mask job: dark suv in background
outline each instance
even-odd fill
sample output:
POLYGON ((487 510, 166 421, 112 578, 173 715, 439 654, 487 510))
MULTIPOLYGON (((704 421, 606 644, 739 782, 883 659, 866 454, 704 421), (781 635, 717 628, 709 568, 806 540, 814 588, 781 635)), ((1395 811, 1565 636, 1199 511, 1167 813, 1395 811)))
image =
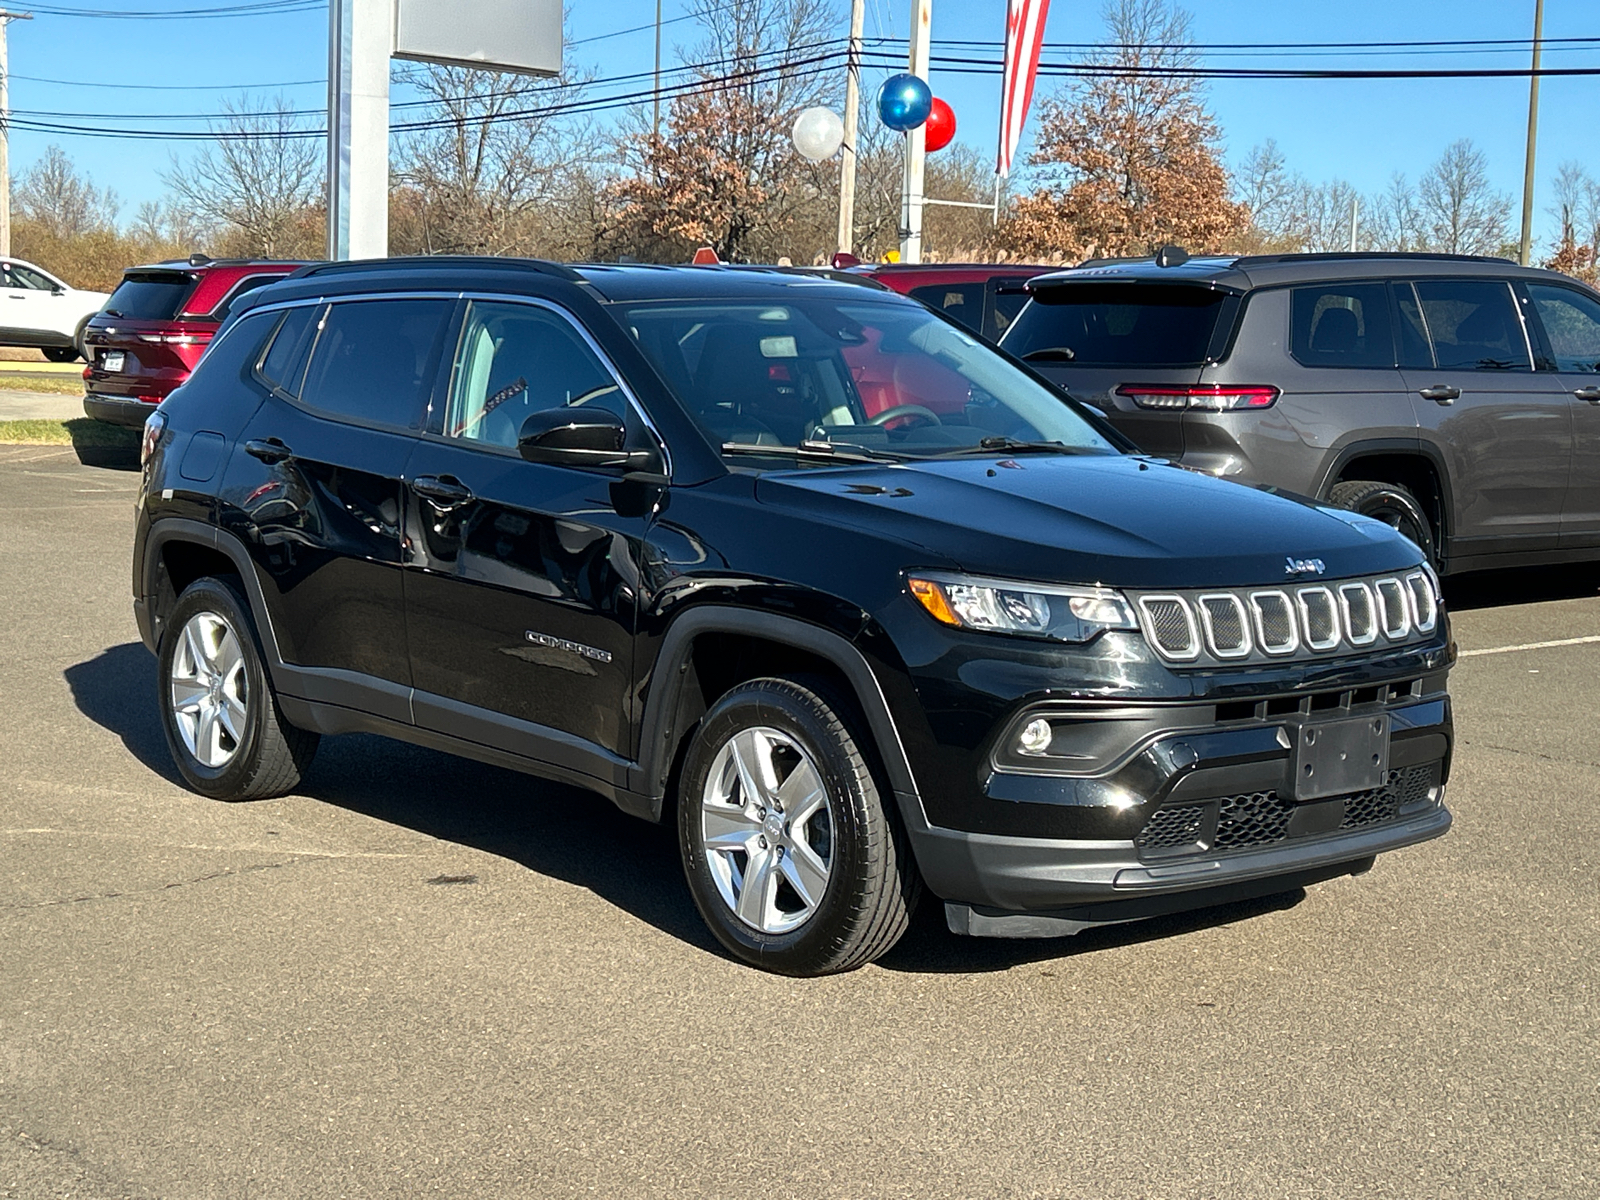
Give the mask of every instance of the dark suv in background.
POLYGON ((1003 347, 1104 415, 1144 450, 1219 476, 1252 481, 1319 498, 1383 520, 1422 546, 1442 571, 1600 558, 1600 294, 1568 277, 1491 258, 1427 255, 1326 254, 1187 259, 1177 252, 1149 260, 1092 262, 1030 281, 1033 299, 1003 339, 1003 347))
POLYGON ((86 415, 121 425, 141 426, 158 403, 186 380, 235 302, 250 291, 286 277, 304 263, 278 260, 215 260, 196 254, 189 259, 130 268, 98 314, 87 320, 83 340, 86 415))
POLYGON ((690 894, 727 950, 765 969, 805 975, 851 968, 889 950, 925 887, 958 933, 1043 937, 1276 891, 1368 869, 1377 853, 1442 834, 1453 731, 1446 682, 1454 651, 1434 580, 1417 547, 1378 522, 1216 480, 1135 454, 1115 430, 973 335, 895 293, 793 272, 434 258, 312 267, 243 299, 191 379, 149 419, 133 552, 134 612, 158 665, 160 718, 180 773, 199 793, 236 800, 292 791, 324 735, 367 730, 579 785, 646 819, 674 822, 690 894))
POLYGON ((1025 284, 1033 277, 1061 269, 1053 266, 1012 263, 862 264, 851 255, 839 254, 833 257, 834 268, 868 278, 896 292, 907 295, 948 316, 992 342, 998 342, 1028 300, 1025 284))

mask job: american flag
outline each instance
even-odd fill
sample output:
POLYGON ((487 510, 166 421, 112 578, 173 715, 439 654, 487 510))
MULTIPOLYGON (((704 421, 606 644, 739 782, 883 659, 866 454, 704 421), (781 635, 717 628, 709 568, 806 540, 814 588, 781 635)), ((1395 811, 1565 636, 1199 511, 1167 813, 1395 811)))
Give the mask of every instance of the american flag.
POLYGON ((1031 102, 1049 4, 1049 0, 1009 0, 1003 85, 1001 124, 996 174, 1008 177, 1031 102))

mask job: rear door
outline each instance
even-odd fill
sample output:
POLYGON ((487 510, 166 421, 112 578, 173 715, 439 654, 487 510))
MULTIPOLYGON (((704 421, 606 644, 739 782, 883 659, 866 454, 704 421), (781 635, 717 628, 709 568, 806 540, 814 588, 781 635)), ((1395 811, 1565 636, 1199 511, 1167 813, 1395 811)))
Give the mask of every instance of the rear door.
POLYGON ((1149 392, 1133 394, 1139 385, 1189 386, 1197 383, 1224 314, 1236 311, 1237 295, 1202 284, 1081 280, 1065 280, 1035 286, 1033 298, 1005 334, 1001 346, 1076 398, 1103 412, 1117 428, 1147 453, 1178 459, 1185 451, 1182 397, 1172 407, 1157 407, 1149 392))
POLYGON ((1423 439, 1436 446, 1447 463, 1454 508, 1451 535, 1453 554, 1492 553, 1556 548, 1574 449, 1571 399, 1547 372, 1534 372, 1530 342, 1511 285, 1503 279, 1420 279, 1395 284, 1403 375, 1423 439))
POLYGON ((1600 546, 1600 300, 1575 286, 1529 282, 1526 289, 1542 345, 1540 371, 1550 371, 1565 397, 1573 420, 1574 449, 1568 491, 1561 521, 1561 548, 1588 548, 1600 546))
POLYGON ((248 424, 231 461, 223 492, 231 514, 224 518, 251 548, 285 662, 318 670, 318 694, 305 697, 369 708, 393 719, 409 722, 409 667, 401 573, 401 478, 416 441, 454 301, 446 297, 413 296, 354 300, 290 308, 259 369, 273 390, 248 424))
POLYGON ((630 710, 634 634, 644 535, 653 515, 625 501, 631 487, 601 473, 523 461, 515 447, 522 424, 532 413, 567 406, 595 406, 621 415, 639 440, 650 436, 609 364, 571 316, 538 300, 472 300, 457 338, 447 403, 437 406, 407 473, 408 549, 406 587, 416 722, 425 727, 595 774, 594 746, 620 761, 634 756, 630 710))

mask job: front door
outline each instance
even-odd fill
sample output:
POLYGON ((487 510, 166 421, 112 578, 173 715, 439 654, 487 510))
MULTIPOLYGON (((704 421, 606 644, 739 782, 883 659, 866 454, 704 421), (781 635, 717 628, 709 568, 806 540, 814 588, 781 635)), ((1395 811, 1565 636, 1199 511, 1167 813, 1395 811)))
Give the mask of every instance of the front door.
POLYGON ((631 700, 639 557, 650 516, 614 499, 628 490, 606 474, 525 462, 515 449, 522 424, 534 412, 571 405, 599 405, 624 417, 639 438, 650 437, 608 365, 568 315, 541 302, 472 301, 462 324, 447 402, 436 410, 407 472, 407 607, 417 724, 476 741, 491 738, 506 750, 595 773, 597 760, 633 758, 631 700))
POLYGON ((1600 303, 1590 294, 1563 284, 1530 283, 1525 286, 1543 338, 1545 361, 1539 365, 1554 372, 1554 379, 1567 399, 1574 425, 1574 451, 1567 498, 1562 517, 1561 548, 1600 548, 1600 303))
POLYGON ((1573 428, 1570 400, 1546 373, 1533 371, 1531 349, 1511 286, 1503 280, 1422 279, 1395 285, 1404 378, 1423 440, 1436 446, 1446 459, 1453 499, 1452 553, 1465 554, 1556 548, 1572 458, 1573 428))

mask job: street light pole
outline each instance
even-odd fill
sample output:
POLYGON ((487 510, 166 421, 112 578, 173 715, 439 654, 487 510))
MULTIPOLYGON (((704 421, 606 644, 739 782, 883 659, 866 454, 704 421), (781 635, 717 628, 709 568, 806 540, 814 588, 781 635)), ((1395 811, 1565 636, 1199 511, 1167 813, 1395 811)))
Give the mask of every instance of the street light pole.
POLYGON ((837 249, 841 254, 854 253, 854 214, 857 167, 857 146, 859 119, 860 57, 864 23, 864 0, 853 0, 847 56, 847 80, 843 132, 837 249))
POLYGON ((1535 8, 1527 140, 1521 222, 1519 261, 1524 266, 1530 265, 1532 232, 1536 139, 1540 75, 1543 0, 1535 0, 1535 8))
POLYGON ((653 90, 653 144, 659 145, 660 139, 661 52, 662 8, 662 0, 656 0, 653 90))
POLYGON ((11 205, 9 159, 9 66, 7 36, 8 27, 11 21, 33 19, 32 13, 14 13, 0 8, 0 256, 9 257, 11 253, 11 205))
MULTIPOLYGON (((926 130, 923 124, 906 134, 906 160, 902 201, 901 262, 921 263, 924 177, 926 150, 926 130)), ((931 48, 931 14, 932 0, 913 0, 908 71, 927 81, 931 48)))

